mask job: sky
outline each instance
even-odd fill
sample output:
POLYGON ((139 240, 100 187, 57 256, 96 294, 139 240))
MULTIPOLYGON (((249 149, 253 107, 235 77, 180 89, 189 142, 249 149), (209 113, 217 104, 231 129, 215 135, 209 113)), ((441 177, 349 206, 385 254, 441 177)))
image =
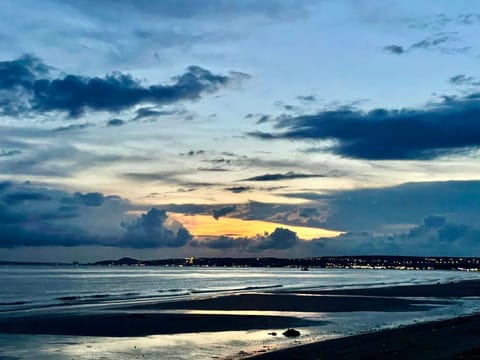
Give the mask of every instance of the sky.
POLYGON ((0 260, 25 261, 90 261, 127 256, 143 259, 215 256, 253 257, 260 256, 297 257, 357 254, 443 256, 480 256, 480 161, 480 45, 480 4, 472 1, 419 0, 415 4, 398 0, 208 0, 122 1, 19 0, 0 3, 0 176, 0 260))

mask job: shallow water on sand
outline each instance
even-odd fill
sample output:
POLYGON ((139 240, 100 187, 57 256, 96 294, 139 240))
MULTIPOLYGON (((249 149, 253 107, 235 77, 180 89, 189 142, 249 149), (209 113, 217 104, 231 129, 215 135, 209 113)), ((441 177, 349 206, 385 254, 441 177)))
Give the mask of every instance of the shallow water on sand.
POLYGON ((325 288, 339 288, 347 286, 381 286, 393 284, 431 283, 478 277, 475 273, 440 271, 412 271, 329 269, 313 269, 305 273, 296 268, 228 268, 166 267, 114 267, 92 266, 0 266, 0 312, 15 309, 22 309, 56 305, 69 305, 81 303, 94 303, 155 298, 174 298, 184 296, 203 296, 210 293, 237 292, 274 288, 289 289, 314 287, 325 288))
MULTIPOLYGON (((313 269, 308 272, 301 272, 297 269, 210 268, 155 268, 89 267, 6 267, 0 267, 0 290, 1 316, 9 316, 13 313, 52 312, 89 306, 103 306, 107 309, 113 304, 146 302, 152 299, 168 301, 184 298, 188 299, 251 292, 263 292, 313 288, 327 289, 346 287, 365 287, 419 283, 432 283, 477 278, 477 274, 460 272, 430 271, 350 270, 313 269)), ((0 359, 148 359, 229 359, 282 347, 421 321, 458 316, 480 309, 480 301, 476 299, 466 299, 436 306, 427 311, 388 312, 366 311, 325 313, 273 311, 217 310, 160 310, 156 312, 223 315, 288 316, 319 321, 318 326, 298 327, 302 335, 294 340, 282 336, 283 329, 190 333, 133 337, 110 337, 0 334, 0 359), (278 336, 271 336, 270 332, 276 332, 278 336)))

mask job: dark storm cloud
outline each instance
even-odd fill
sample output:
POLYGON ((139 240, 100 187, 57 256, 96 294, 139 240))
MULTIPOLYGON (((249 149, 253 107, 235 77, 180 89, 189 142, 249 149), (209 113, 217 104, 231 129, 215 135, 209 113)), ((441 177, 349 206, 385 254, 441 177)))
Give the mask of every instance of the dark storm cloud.
POLYGON ((461 97, 446 97, 444 101, 417 109, 389 109, 379 108, 368 111, 354 109, 323 111, 316 114, 288 118, 277 122, 276 129, 283 131, 269 133, 265 132, 254 132, 249 135, 266 140, 278 139, 301 140, 335 140, 334 144, 324 151, 330 151, 343 157, 376 160, 427 160, 446 155, 453 155, 460 152, 477 149, 480 144, 480 124, 477 120, 480 116, 480 93, 472 93, 461 97))
POLYGON ((442 256, 478 256, 480 252, 478 240, 480 233, 480 229, 474 226, 449 222, 446 217, 433 215, 424 219, 423 223, 412 227, 407 231, 402 233, 383 235, 377 235, 367 232, 346 233, 334 238, 312 240, 309 245, 317 248, 317 255, 325 254, 334 255, 359 254, 397 255, 442 256))
POLYGON ((273 249, 287 249, 293 247, 297 243, 298 239, 296 233, 288 229, 277 227, 272 233, 267 236, 261 237, 260 241, 255 245, 255 248, 260 250, 273 249))
MULTIPOLYGON (((63 198, 69 196, 65 192, 36 187, 27 183, 21 185, 10 183, 9 187, 4 190, 4 194, 0 199, 0 248, 11 248, 25 246, 70 246, 93 245, 101 243, 101 237, 85 230, 86 225, 85 218, 80 217, 80 214, 76 212, 77 208, 64 209, 63 204, 63 198)), ((103 219, 107 221, 107 216, 103 219)))
POLYGON ((234 206, 228 206, 216 209, 213 209, 212 214, 213 218, 217 220, 221 217, 222 217, 228 214, 235 212, 236 208, 235 204, 234 206))
POLYGON ((102 193, 96 192, 83 194, 79 192, 74 193, 74 198, 86 206, 100 206, 104 203, 105 199, 105 197, 102 193))
MULTIPOLYGON (((198 66, 190 66, 184 74, 173 78, 173 85, 145 85, 130 75, 117 72, 101 77, 88 77, 70 74, 59 78, 53 78, 47 65, 43 64, 40 60, 30 55, 26 55, 16 60, 0 62, 0 109, 3 114, 12 115, 31 112, 38 113, 44 113, 54 111, 66 112, 72 117, 78 117, 88 110, 115 112, 131 108, 138 105, 149 103, 160 105, 164 105, 186 100, 197 100, 202 94, 214 92, 234 81, 238 80, 235 75, 226 76, 213 74, 209 71, 198 66)), ((153 116, 155 110, 144 108, 137 113, 137 117, 153 116)))
POLYGON ((36 79, 41 76, 45 76, 50 72, 50 68, 44 64, 41 60, 32 55, 24 55, 18 59, 10 61, 0 61, 0 90, 13 90, 19 88, 29 88, 36 79))
POLYGON ((0 192, 2 192, 11 186, 12 186, 12 182, 8 181, 0 181, 0 192))
POLYGON ((3 199, 7 205, 13 205, 17 203, 29 201, 47 201, 51 200, 51 197, 43 193, 37 192, 15 192, 4 195, 3 199))
POLYGON ((181 224, 177 223, 178 228, 175 230, 165 227, 165 222, 167 219, 166 211, 153 208, 146 213, 141 215, 135 222, 130 224, 126 223, 121 225, 127 230, 120 242, 121 246, 136 248, 178 247, 181 247, 187 244, 192 238, 189 232, 181 224))
POLYGON ((83 194, 79 192, 72 194, 63 191, 43 188, 28 184, 17 184, 4 182, 1 188, 2 195, 0 199, 0 248, 12 248, 26 246, 99 246, 141 248, 178 247, 183 246, 191 240, 191 234, 177 221, 167 221, 166 211, 153 208, 142 214, 135 220, 129 222, 124 220, 126 213, 134 208, 129 202, 117 196, 107 195, 97 192, 83 194))
POLYGON ((323 174, 309 174, 290 172, 286 172, 288 173, 283 173, 267 174, 256 176, 240 180, 238 181, 272 181, 289 180, 293 179, 312 178, 327 177, 333 175, 323 174))
MULTIPOLYGON (((436 219, 428 216, 435 213, 440 214, 448 214, 451 221, 472 224, 477 223, 477 215, 480 211, 480 181, 447 181, 445 182, 429 182, 407 183, 390 187, 338 191, 322 194, 308 192, 285 194, 285 196, 310 200, 312 205, 317 204, 316 208, 327 213, 322 222, 324 227, 355 232, 385 232, 392 226, 418 223, 420 219, 427 218, 427 223, 433 225, 436 219)), ((271 213, 274 209, 266 209, 264 213, 271 213)))
POLYGON ((295 232, 292 231, 285 228, 278 227, 270 234, 266 233, 263 235, 258 235, 255 237, 250 238, 246 237, 237 238, 233 238, 226 236, 222 236, 217 238, 200 240, 195 240, 190 243, 191 246, 196 247, 205 247, 213 249, 236 249, 253 252, 255 251, 274 250, 285 250, 293 247, 301 242, 298 238, 295 232))

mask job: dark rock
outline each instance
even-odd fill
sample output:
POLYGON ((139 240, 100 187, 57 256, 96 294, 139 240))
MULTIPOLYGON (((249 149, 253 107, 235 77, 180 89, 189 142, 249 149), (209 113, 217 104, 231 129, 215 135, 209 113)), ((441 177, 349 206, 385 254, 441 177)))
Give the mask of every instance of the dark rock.
POLYGON ((275 336, 277 336, 277 333, 275 332, 269 332, 268 335, 275 336))
POLYGON ((289 337, 296 337, 300 336, 300 332, 297 330, 289 328, 289 329, 284 332, 283 333, 284 336, 289 337))

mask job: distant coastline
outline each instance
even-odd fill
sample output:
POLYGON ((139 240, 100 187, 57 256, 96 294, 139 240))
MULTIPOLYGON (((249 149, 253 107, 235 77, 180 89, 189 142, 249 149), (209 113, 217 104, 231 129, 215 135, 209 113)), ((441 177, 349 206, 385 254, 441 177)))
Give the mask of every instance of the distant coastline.
POLYGON ((122 266, 173 266, 186 267, 190 266, 211 267, 296 267, 304 269, 313 268, 324 268, 333 269, 337 268, 356 269, 380 269, 403 270, 445 270, 468 271, 480 271, 480 257, 441 257, 431 256, 427 257, 407 256, 371 255, 351 256, 327 256, 321 257, 299 258, 254 257, 248 258, 219 257, 199 258, 194 257, 147 260, 142 260, 126 257, 115 260, 105 260, 89 263, 81 263, 77 262, 69 263, 25 262, 0 261, 0 265, 57 265, 122 266))

